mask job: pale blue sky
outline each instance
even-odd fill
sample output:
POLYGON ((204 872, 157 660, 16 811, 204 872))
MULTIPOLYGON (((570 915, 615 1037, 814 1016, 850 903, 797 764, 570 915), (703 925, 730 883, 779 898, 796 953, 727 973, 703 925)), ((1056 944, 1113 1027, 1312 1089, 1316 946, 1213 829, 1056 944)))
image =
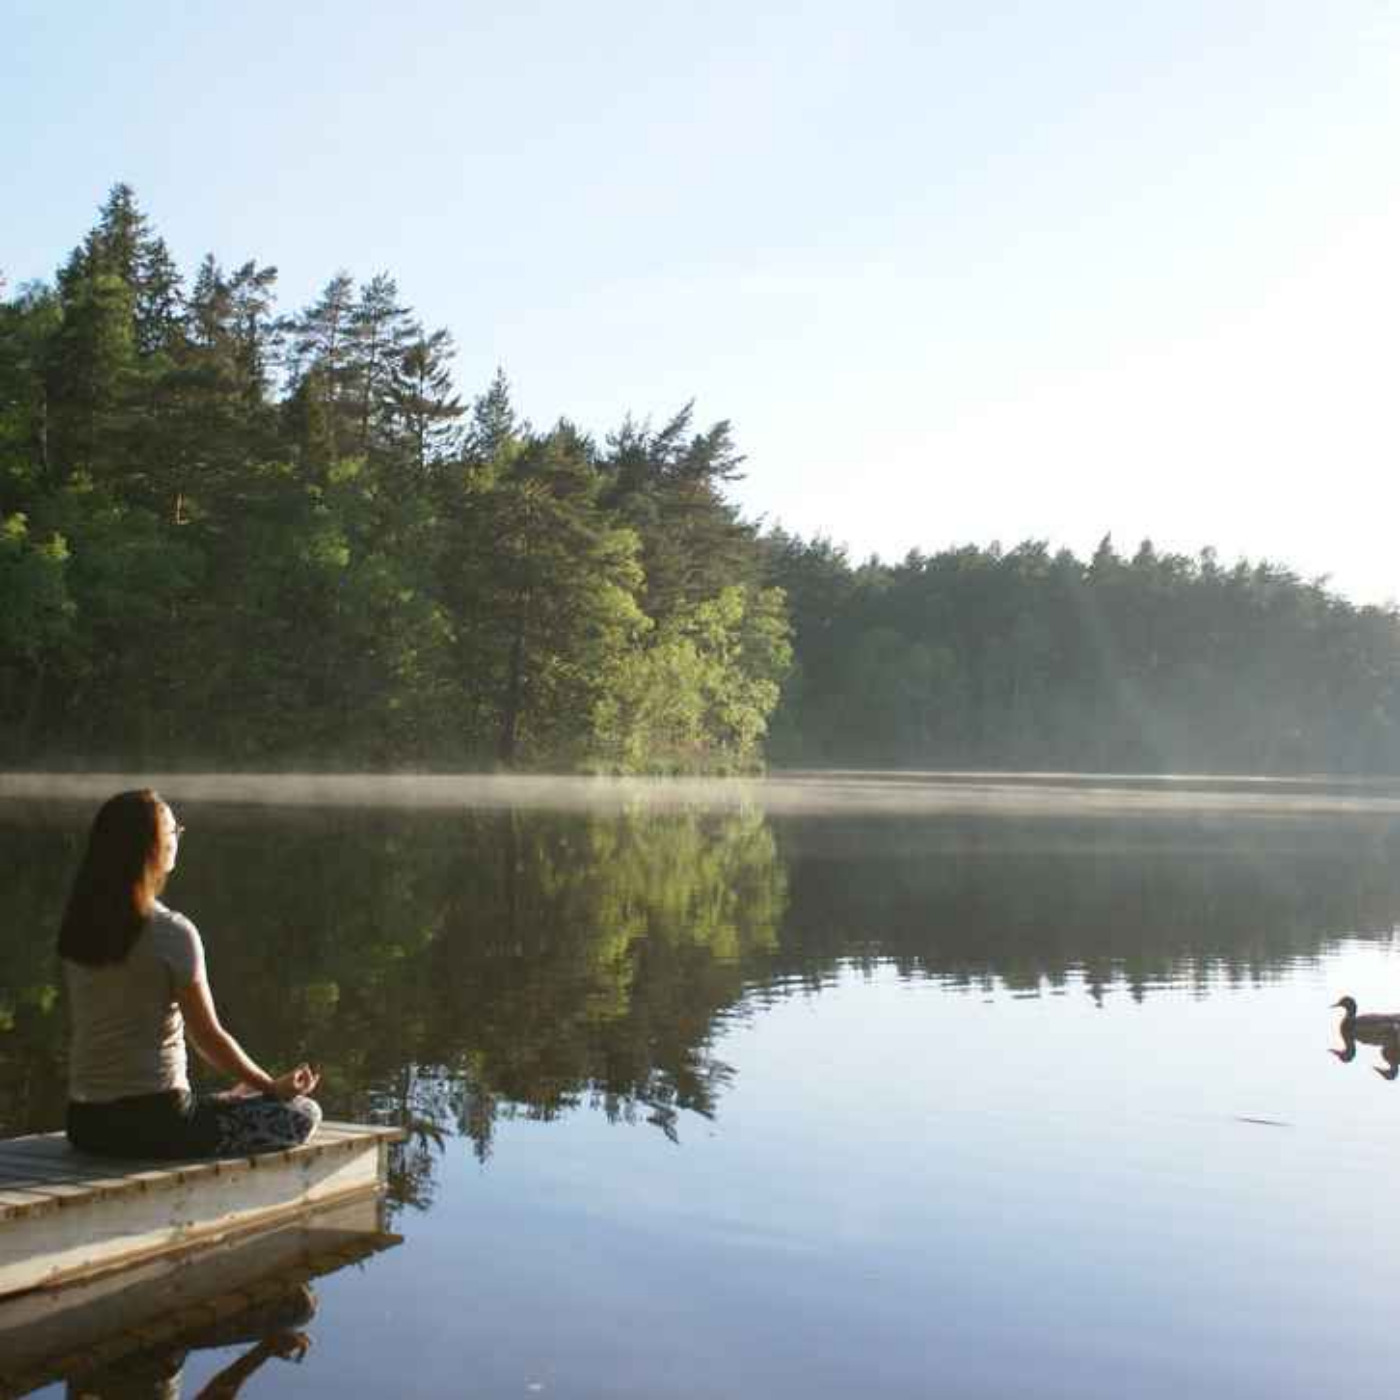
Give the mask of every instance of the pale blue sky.
POLYGON ((1108 530, 1128 550, 1149 533, 1159 546, 1276 558, 1368 602, 1400 595, 1397 337, 1400 333, 1400 0, 1278 3, 842 4, 466 3, 76 3, 0 0, 0 127, 5 135, 0 265, 13 282, 51 274, 115 180, 128 180, 187 270, 209 249, 230 264, 252 257, 280 266, 282 306, 300 306, 340 266, 361 277, 387 268, 424 319, 454 332, 461 386, 475 393, 503 363, 527 415, 542 423, 563 413, 601 433, 631 411, 660 418, 693 396, 701 420, 730 416, 749 461, 739 496, 747 511, 847 542, 857 555, 1037 536, 1086 552, 1108 530))

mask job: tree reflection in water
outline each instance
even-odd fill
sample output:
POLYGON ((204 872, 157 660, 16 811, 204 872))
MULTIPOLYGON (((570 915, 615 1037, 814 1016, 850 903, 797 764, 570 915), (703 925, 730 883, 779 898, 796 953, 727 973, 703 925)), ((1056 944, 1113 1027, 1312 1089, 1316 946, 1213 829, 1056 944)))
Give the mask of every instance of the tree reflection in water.
MULTIPOLYGON (((189 841, 169 899, 202 927, 227 1022, 278 1063, 306 1058, 321 1064, 330 1113, 399 1122, 412 1131, 393 1161, 392 1196, 403 1207, 431 1204, 434 1164, 449 1137, 464 1135, 484 1162, 502 1120, 549 1120, 586 1108, 683 1139, 686 1114, 713 1116, 735 1072, 715 1051, 723 1018, 828 981, 840 967, 883 964, 957 988, 1082 986, 1093 996, 1121 984, 1138 998, 1167 983, 1208 995, 1214 977, 1246 981, 1317 953, 1329 939, 1351 934, 1389 936, 1400 919, 1400 834, 1389 824, 1187 818, 1098 821, 813 816, 770 821, 757 811, 651 811, 604 814, 392 812, 183 807, 189 841)), ((0 890, 0 1127, 9 1132, 54 1128, 62 1122, 64 1034, 50 936, 89 812, 0 808, 0 854, 17 877, 0 890)))
MULTIPOLYGON (((614 1121, 652 1123, 675 1139, 683 1112, 710 1116, 732 1071, 711 1052, 713 1021, 775 953, 788 893, 772 830, 758 812, 627 813, 622 816, 243 812, 185 809, 194 845, 167 897, 202 928, 225 1019, 280 1062, 294 1055, 320 1064, 330 1113, 403 1123, 412 1137, 395 1155, 395 1199, 420 1207, 432 1200, 431 1162, 448 1134, 463 1134, 485 1161, 496 1122, 518 1116, 547 1121, 579 1108, 598 1108, 614 1121), (256 903, 251 904, 246 872, 257 871, 256 903)), ((56 1128, 63 1119, 64 1022, 45 927, 45 908, 60 909, 83 815, 69 812, 65 823, 0 827, 26 879, 1 895, 0 945, 4 1002, 13 1013, 0 1041, 0 1126, 9 1131, 56 1128)))

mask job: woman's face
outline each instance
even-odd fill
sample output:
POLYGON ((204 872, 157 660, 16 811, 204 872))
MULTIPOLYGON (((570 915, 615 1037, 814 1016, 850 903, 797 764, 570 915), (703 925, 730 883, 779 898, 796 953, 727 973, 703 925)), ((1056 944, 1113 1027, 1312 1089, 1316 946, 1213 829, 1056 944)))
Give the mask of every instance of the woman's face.
POLYGON ((171 809, 165 804, 161 803, 158 810, 161 868, 163 874, 168 875, 175 869, 177 858, 181 829, 171 809))

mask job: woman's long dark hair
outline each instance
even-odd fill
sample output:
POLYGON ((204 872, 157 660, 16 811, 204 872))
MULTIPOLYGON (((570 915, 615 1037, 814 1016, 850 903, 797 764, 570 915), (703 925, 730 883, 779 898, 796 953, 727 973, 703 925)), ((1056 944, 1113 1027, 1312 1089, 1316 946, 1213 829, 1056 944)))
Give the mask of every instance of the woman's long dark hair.
POLYGON ((122 962, 130 952, 151 913, 156 898, 164 884, 160 819, 161 799, 152 789, 121 792, 104 803, 94 818, 83 859, 75 877, 59 933, 58 953, 66 959, 93 966, 122 962))

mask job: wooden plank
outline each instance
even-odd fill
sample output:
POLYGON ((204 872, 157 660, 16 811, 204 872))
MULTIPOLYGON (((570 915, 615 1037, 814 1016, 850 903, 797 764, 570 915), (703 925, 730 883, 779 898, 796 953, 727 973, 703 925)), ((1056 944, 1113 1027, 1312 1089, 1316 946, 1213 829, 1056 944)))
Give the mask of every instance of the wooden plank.
MULTIPOLYGON (((96 1198, 107 1195, 116 1195, 177 1185, 204 1175, 230 1175, 248 1169, 246 1159, 234 1159, 208 1164, 212 1170, 206 1172, 202 1163, 199 1171, 191 1171, 189 1165, 166 1163, 154 1169, 117 1175, 110 1174, 120 1163, 111 1162, 105 1165, 106 1176, 65 1176, 57 1172, 40 1173, 21 1178, 17 1173, 13 1181, 27 1189, 41 1191, 51 1185, 57 1188, 69 1188, 96 1198)), ((68 1194, 67 1190, 56 1190, 56 1194, 68 1194)))
POLYGON ((101 1164, 90 1164, 76 1161, 70 1165, 50 1160, 12 1160, 0 1158, 0 1183, 6 1184, 15 1180, 35 1180, 52 1179, 79 1182, 98 1182, 109 1179, 160 1174, 170 1166, 168 1162, 123 1161, 119 1163, 108 1161, 101 1164))
POLYGON ((0 1163, 0 1296, 189 1245, 192 1241, 246 1228, 257 1220, 351 1192, 375 1188, 383 1181, 388 1144, 404 1135, 399 1129, 336 1123, 310 1143, 280 1152, 240 1158, 130 1164, 143 1169, 123 1172, 121 1160, 85 1157, 72 1151, 59 1134, 9 1140, 0 1163))
MULTIPOLYGON (((104 1155, 86 1154, 72 1147, 63 1133, 53 1132, 0 1139, 0 1151, 60 1157, 79 1157, 87 1160, 100 1161, 111 1160, 104 1155)), ((400 1138, 404 1135, 404 1129, 390 1125, 364 1124, 335 1120, 323 1120, 311 1141, 301 1146, 314 1147, 323 1135, 400 1138)))
MULTIPOLYGON (((265 1172, 287 1166, 299 1158, 290 1153, 275 1153, 256 1158, 220 1159, 209 1161, 167 1163, 159 1170, 65 1182, 58 1178, 28 1183, 32 1192, 49 1196, 51 1204, 95 1203, 153 1192, 160 1192, 207 1183, 219 1178, 232 1179, 249 1174, 260 1167, 265 1172)), ((310 1160, 320 1155, 333 1155, 340 1149, 332 1148, 327 1153, 301 1152, 301 1160, 310 1160)), ((9 1215, 22 1214, 22 1209, 11 1209, 9 1215)), ((109 1170, 121 1163, 108 1163, 109 1170)))
POLYGON ((0 1217, 6 1217, 72 1199, 74 1191, 88 1190, 95 1196, 125 1194, 183 1184, 201 1177, 216 1177, 275 1166, 326 1151, 353 1150, 357 1143, 390 1141, 403 1136, 401 1130, 335 1123, 324 1139, 319 1135, 309 1144, 260 1157, 166 1161, 146 1159, 132 1160, 85 1156, 67 1147, 58 1134, 0 1142, 0 1217), (45 1196, 47 1186, 56 1188, 45 1196))
MULTIPOLYGON (((389 1141, 400 1141, 407 1137, 406 1130, 399 1126, 374 1124, 363 1124, 333 1120, 326 1120, 318 1127, 317 1137, 324 1131, 347 1133, 356 1137, 370 1136, 389 1141)), ((312 1146, 317 1138, 312 1138, 312 1146)))
POLYGON ((56 1201, 95 1199, 100 1194, 93 1191, 90 1183, 74 1183, 56 1180, 44 1180, 25 1183, 15 1183, 19 1188, 31 1194, 56 1201))
POLYGON ((49 1199, 44 1192, 15 1188, 0 1195, 0 1217, 10 1214, 18 1214, 24 1208, 31 1206, 36 1202, 49 1199))
MULTIPOLYGON (((127 1162, 140 1167, 163 1167, 172 1165, 172 1160, 143 1158, 130 1159, 83 1153, 72 1147, 63 1133, 49 1133, 0 1140, 0 1162, 21 1162, 79 1164, 100 1169, 127 1162)), ((405 1136, 404 1130, 393 1126, 359 1124, 328 1120, 321 1124, 309 1142, 287 1150, 293 1152, 309 1150, 350 1139, 381 1138, 398 1141, 405 1136)), ((193 1165, 210 1161, 236 1159, 174 1159, 185 1165, 193 1165)))
POLYGON ((121 1197, 106 1197, 47 1212, 33 1211, 7 1219, 0 1229, 0 1297, 188 1246, 278 1214, 352 1191, 373 1190, 378 1184, 377 1147, 371 1143, 354 1154, 319 1155, 287 1170, 252 1173, 235 1180, 202 1178, 165 1190, 121 1197))
POLYGON ((324 1137, 319 1131, 310 1143, 278 1152, 238 1158, 160 1160, 99 1157, 76 1153, 59 1134, 0 1142, 0 1191, 14 1183, 48 1180, 90 1184, 94 1190, 124 1190, 135 1180, 155 1184, 172 1174, 181 1182, 202 1175, 213 1175, 295 1160, 300 1155, 347 1148, 364 1141, 394 1140, 403 1137, 402 1129, 331 1123, 324 1137))
POLYGON ((3 1140, 6 1149, 29 1151, 40 1153, 65 1149, 70 1153, 75 1150, 67 1143, 66 1136, 61 1133, 41 1133, 8 1138, 3 1140))

